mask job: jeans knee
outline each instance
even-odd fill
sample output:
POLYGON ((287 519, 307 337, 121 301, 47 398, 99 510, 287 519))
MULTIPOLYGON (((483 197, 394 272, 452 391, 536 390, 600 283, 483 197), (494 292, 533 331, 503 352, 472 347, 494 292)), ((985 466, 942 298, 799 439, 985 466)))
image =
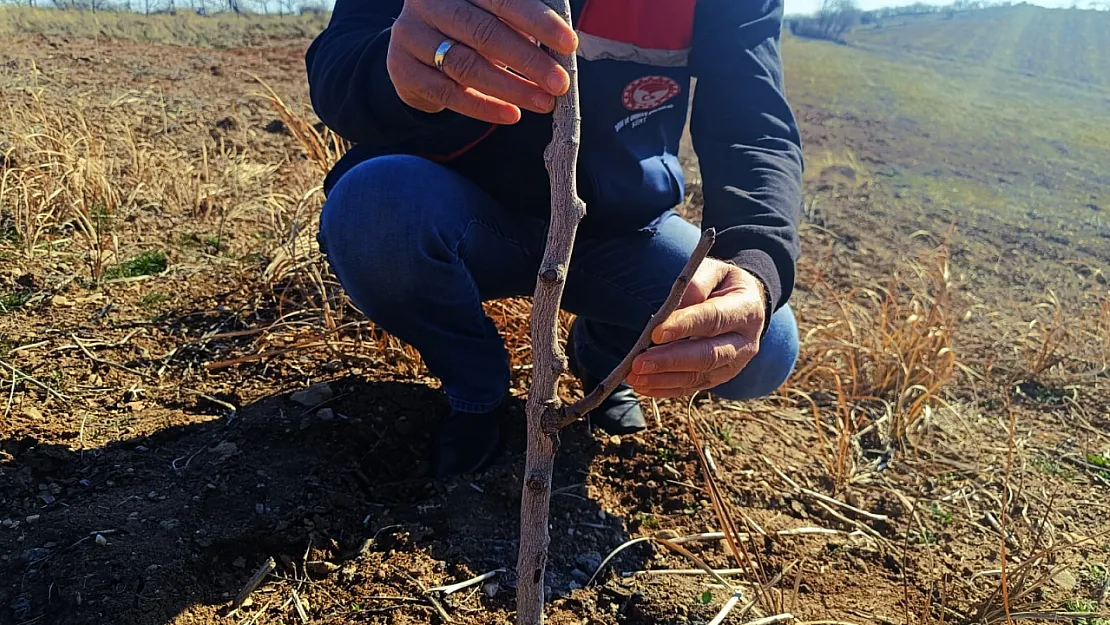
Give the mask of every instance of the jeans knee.
POLYGON ((333 272, 361 310, 373 319, 390 313, 386 308, 402 307, 418 287, 422 246, 419 238, 427 235, 423 222, 429 198, 421 196, 417 179, 430 177, 437 165, 413 156, 387 156, 368 160, 354 167, 339 180, 326 200, 321 214, 318 241, 333 272))
POLYGON ((762 340, 759 353, 735 378, 711 390, 713 394, 727 399, 738 400, 754 399, 771 395, 781 387, 793 372, 799 353, 799 337, 796 318, 788 305, 783 307, 773 315, 767 332, 762 340))
POLYGON ((415 180, 428 177, 427 169, 438 166, 420 158, 406 155, 390 155, 371 159, 358 164, 340 178, 326 200, 320 218, 321 241, 328 246, 373 243, 373 249, 382 249, 382 244, 396 239, 396 235, 414 231, 417 224, 404 222, 418 217, 409 205, 402 208, 401 204, 418 206, 422 203, 414 196, 421 187, 415 180))

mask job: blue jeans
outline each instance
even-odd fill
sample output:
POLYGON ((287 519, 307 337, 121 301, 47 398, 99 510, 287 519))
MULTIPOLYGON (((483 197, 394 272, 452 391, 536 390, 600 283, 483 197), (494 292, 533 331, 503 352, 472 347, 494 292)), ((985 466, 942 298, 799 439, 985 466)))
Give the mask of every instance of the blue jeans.
MULTIPOLYGON (((383 156, 364 162, 345 174, 331 191, 322 212, 319 240, 333 270, 355 305, 377 325, 419 351, 431 373, 440 379, 453 409, 466 412, 485 412, 497 406, 506 395, 510 379, 508 357, 498 330, 482 309, 481 301, 532 294, 545 243, 547 222, 509 212, 466 178, 438 164, 413 156, 383 156)), ((668 292, 699 239, 700 229, 669 210, 646 228, 610 238, 579 237, 574 248, 562 306, 577 316, 574 348, 581 366, 597 379, 605 376, 619 363, 668 292)), ((729 399, 749 399, 772 394, 791 374, 798 352, 798 332, 793 312, 785 306, 773 316, 758 354, 740 374, 711 392, 729 399)))

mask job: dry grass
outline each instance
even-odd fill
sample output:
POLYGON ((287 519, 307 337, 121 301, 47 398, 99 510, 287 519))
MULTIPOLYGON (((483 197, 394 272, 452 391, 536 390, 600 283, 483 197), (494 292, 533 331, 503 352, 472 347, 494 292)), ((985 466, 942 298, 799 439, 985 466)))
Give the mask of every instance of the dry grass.
POLYGON ((931 411, 944 403, 944 392, 959 370, 954 343, 963 316, 954 301, 948 237, 912 259, 906 259, 882 287, 857 287, 844 291, 833 285, 821 273, 811 273, 813 295, 828 303, 818 310, 804 309, 805 334, 797 370, 782 394, 799 398, 812 413, 828 472, 836 484, 844 484, 854 472, 858 445, 857 436, 877 431, 881 444, 910 444, 931 411))
POLYGON ((105 11, 91 12, 71 10, 63 11, 10 6, 0 8, 0 35, 39 34, 50 36, 93 37, 108 40, 119 39, 188 46, 221 48, 263 46, 275 40, 299 39, 313 36, 326 26, 327 15, 309 14, 302 16, 284 16, 217 14, 206 18, 184 10, 176 15, 165 14, 148 16, 121 11, 105 11))

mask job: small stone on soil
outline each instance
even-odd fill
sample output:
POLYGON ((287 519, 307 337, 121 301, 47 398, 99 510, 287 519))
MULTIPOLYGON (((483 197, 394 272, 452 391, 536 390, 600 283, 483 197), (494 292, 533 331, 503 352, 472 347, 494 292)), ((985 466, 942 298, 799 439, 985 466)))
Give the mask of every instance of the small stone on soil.
POLYGON ((106 538, 101 534, 96 534, 94 541, 97 545, 101 546, 105 546, 108 542, 106 538))
POLYGON ((330 408, 323 408, 316 412, 316 417, 322 421, 330 421, 335 418, 334 411, 330 408))
POLYGON ((213 453, 224 457, 225 459, 230 456, 238 453, 238 446, 233 442, 225 441, 212 448, 213 453))
POLYGON ((22 555, 23 560, 30 563, 39 561, 44 559, 50 555, 50 550, 42 547, 35 547, 25 550, 22 555))
POLYGON ((483 585, 482 590, 485 595, 489 598, 495 597, 498 593, 500 589, 498 582, 488 582, 483 585))
POLYGON ((294 392, 290 397, 291 401, 305 407, 314 407, 327 401, 334 397, 334 393, 330 386, 325 382, 318 382, 301 391, 294 392))
POLYGON ((325 576, 337 571, 340 567, 332 562, 324 561, 314 561, 306 563, 306 570, 311 574, 321 576, 325 576))
POLYGON ((1075 588, 1078 583, 1078 580, 1074 574, 1067 570, 1063 570, 1056 574, 1052 579, 1053 582, 1062 589, 1069 591, 1075 588))
POLYGON ((577 556, 576 561, 577 566, 583 571, 587 573, 592 573, 596 571, 600 568, 603 558, 599 553, 593 551, 589 551, 580 554, 577 556))
POLYGON ((238 568, 243 568, 246 566, 246 562, 245 558, 240 556, 232 562, 232 566, 238 568))
POLYGON ((41 517, 41 516, 37 514, 35 515, 30 515, 26 518, 26 522, 29 524, 37 522, 41 517))

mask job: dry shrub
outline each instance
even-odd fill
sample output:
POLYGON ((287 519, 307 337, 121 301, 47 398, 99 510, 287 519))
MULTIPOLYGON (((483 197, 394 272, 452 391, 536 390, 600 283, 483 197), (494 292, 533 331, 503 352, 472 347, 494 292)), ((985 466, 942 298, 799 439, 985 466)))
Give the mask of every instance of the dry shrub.
POLYGON ((1104 290, 1092 296, 1095 302, 1095 313, 1092 318, 1091 326, 1087 331, 1087 339, 1091 341, 1096 350, 1100 365, 1104 369, 1110 366, 1110 291, 1104 290))
POLYGON ((93 281, 99 281, 112 264, 120 262, 120 248, 128 246, 116 224, 122 219, 143 211, 190 214, 200 219, 216 213, 222 222, 237 216, 251 216, 273 203, 273 195, 267 184, 281 165, 255 161, 249 153, 229 147, 223 142, 180 145, 163 126, 161 132, 137 133, 127 120, 160 117, 165 124, 165 101, 156 95, 131 92, 113 101, 110 111, 92 108, 79 98, 69 98, 49 92, 38 85, 38 70, 32 66, 23 91, 8 108, 8 117, 3 126, 11 144, 5 152, 5 165, 0 171, 0 206, 10 213, 20 250, 28 259, 44 253, 82 258, 93 281))
POLYGON ((1009 381, 1010 385, 1019 381, 1040 381, 1047 372, 1063 361, 1065 346, 1071 341, 1067 315, 1061 302, 1053 293, 1049 292, 1047 300, 1036 306, 1037 316, 1029 322, 1027 330, 1016 343, 1024 358, 1023 369, 1016 371, 1009 381))
POLYGON ((47 108, 42 90, 32 83, 21 106, 10 106, 8 131, 12 144, 6 159, 12 164, 5 168, 0 183, 0 204, 12 212, 15 234, 19 238, 21 252, 33 258, 42 242, 64 232, 72 232, 85 243, 85 254, 93 279, 98 280, 119 246, 111 227, 124 196, 125 188, 116 181, 120 178, 118 162, 108 157, 109 146, 92 130, 80 107, 61 112, 55 108, 47 108))
POLYGON ((803 340, 799 363, 786 392, 802 397, 814 415, 818 435, 827 451, 825 464, 839 483, 851 476, 856 436, 875 429, 884 441, 904 445, 930 411, 943 402, 942 392, 959 368, 952 342, 961 319, 953 302, 948 238, 902 265, 883 287, 839 290, 820 275, 815 276, 813 294, 824 302, 817 310, 806 310, 806 323, 810 328, 803 340), (833 442, 826 439, 826 430, 836 438, 833 442), (831 404, 832 416, 825 414, 831 404), (836 393, 828 401, 821 398, 836 393))

